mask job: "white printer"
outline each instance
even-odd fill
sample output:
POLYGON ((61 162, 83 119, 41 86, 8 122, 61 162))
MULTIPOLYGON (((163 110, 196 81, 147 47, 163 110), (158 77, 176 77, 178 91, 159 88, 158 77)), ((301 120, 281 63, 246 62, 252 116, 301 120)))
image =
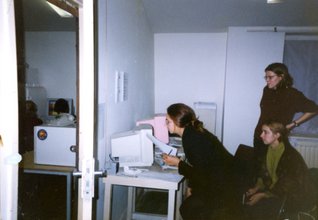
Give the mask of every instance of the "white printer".
POLYGON ((76 145, 76 129, 75 125, 62 126, 46 125, 42 125, 40 126, 34 126, 34 163, 39 164, 47 165, 70 166, 75 166, 76 153, 69 150, 72 145, 76 145))

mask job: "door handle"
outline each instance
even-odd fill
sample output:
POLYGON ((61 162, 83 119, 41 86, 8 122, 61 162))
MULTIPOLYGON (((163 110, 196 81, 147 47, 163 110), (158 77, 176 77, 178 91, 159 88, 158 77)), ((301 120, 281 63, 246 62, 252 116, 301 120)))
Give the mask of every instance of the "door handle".
POLYGON ((77 149, 77 145, 74 145, 70 146, 70 151, 74 153, 76 153, 78 148, 77 149))
POLYGON ((78 169, 72 172, 72 175, 76 177, 81 178, 81 183, 82 187, 81 192, 82 190, 81 195, 83 199, 89 199, 94 197, 95 176, 100 177, 106 177, 107 175, 106 171, 97 171, 93 170, 95 169, 94 163, 95 165, 95 160, 93 159, 84 159, 82 162, 82 171, 78 171, 78 169))
MULTIPOLYGON (((70 151, 74 153, 76 153, 76 169, 77 170, 73 171, 72 175, 76 177, 80 177, 82 176, 82 172, 78 170, 78 147, 77 145, 74 145, 70 146, 70 151)), ((102 170, 98 171, 94 171, 94 175, 98 177, 106 177, 107 175, 107 171, 105 170, 102 170)))
POLYGON ((69 149, 70 149, 71 152, 75 153, 75 164, 76 170, 80 169, 78 168, 79 164, 79 157, 78 146, 76 145, 71 145, 69 149))
MULTIPOLYGON (((98 171, 94 171, 94 175, 98 177, 105 177, 107 176, 107 172, 106 170, 104 171, 100 170, 98 171)), ((80 171, 73 171, 72 174, 73 176, 81 178, 82 174, 82 172, 80 171)))

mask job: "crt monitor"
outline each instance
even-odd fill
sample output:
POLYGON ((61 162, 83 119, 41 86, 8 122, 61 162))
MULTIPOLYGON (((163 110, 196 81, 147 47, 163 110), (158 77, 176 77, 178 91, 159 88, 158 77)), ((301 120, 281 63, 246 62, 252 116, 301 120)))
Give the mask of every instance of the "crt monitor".
MULTIPOLYGON (((60 98, 48 98, 47 101, 47 118, 50 119, 54 118, 57 114, 58 113, 54 111, 55 102, 60 98)), ((69 98, 62 98, 64 99, 68 102, 69 110, 68 114, 73 114, 73 99, 69 98)))
POLYGON ((118 158, 119 166, 122 167, 133 167, 148 166, 152 166, 154 158, 153 154, 154 154, 153 144, 151 140, 147 136, 147 134, 150 135, 153 133, 151 125, 141 125, 136 127, 132 130, 115 134, 111 136, 111 156, 114 158, 118 158))

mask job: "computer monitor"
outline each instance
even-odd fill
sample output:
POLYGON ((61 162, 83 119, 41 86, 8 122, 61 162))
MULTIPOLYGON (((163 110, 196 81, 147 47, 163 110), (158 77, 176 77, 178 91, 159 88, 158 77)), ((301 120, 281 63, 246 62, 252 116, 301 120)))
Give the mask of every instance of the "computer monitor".
MULTIPOLYGON (((47 118, 50 119, 54 118, 57 114, 58 113, 54 111, 54 107, 57 100, 61 98, 47 98, 47 118)), ((62 98, 64 99, 68 102, 69 110, 68 114, 72 114, 74 113, 73 110, 73 99, 69 98, 62 98)))
POLYGON ((157 139, 166 144, 169 143, 169 133, 166 124, 166 114, 162 113, 163 114, 155 114, 153 118, 148 119, 140 120, 136 122, 136 125, 146 124, 150 124, 153 128, 154 132, 154 135, 157 139))
POLYGON ((153 131, 151 125, 139 125, 132 130, 119 133, 117 133, 111 136, 111 154, 112 158, 118 159, 119 167, 133 167, 148 166, 152 166, 154 159, 154 147, 152 141, 146 135, 152 135, 153 131))

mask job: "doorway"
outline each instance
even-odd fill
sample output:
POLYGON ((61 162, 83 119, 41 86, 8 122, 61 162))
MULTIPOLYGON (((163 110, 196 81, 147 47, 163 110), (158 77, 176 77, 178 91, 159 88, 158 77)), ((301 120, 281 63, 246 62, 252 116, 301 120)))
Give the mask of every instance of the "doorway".
MULTIPOLYGON (((19 111, 19 154, 24 155, 33 156, 33 163, 35 153, 33 139, 33 132, 26 134, 25 130, 30 131, 26 118, 26 104, 31 102, 36 104, 36 114, 42 125, 48 123, 48 99, 55 98, 64 98, 73 100, 73 104, 69 107, 76 116, 77 108, 77 95, 78 49, 77 50, 78 41, 77 33, 78 27, 77 17, 66 18, 62 18, 49 8, 46 0, 17 0, 15 3, 18 59, 19 111)), ((76 204, 70 195, 70 175, 75 165, 75 158, 74 161, 74 166, 61 171, 53 164, 46 164, 43 162, 34 165, 45 166, 50 166, 54 167, 54 172, 47 173, 43 172, 31 172, 31 167, 26 173, 23 167, 27 161, 25 158, 21 163, 22 169, 19 170, 18 219, 48 219, 53 217, 57 219, 69 219, 74 218, 76 211, 76 204), (70 214, 70 210, 75 211, 70 214)), ((71 190, 75 190, 74 186, 71 190)))

